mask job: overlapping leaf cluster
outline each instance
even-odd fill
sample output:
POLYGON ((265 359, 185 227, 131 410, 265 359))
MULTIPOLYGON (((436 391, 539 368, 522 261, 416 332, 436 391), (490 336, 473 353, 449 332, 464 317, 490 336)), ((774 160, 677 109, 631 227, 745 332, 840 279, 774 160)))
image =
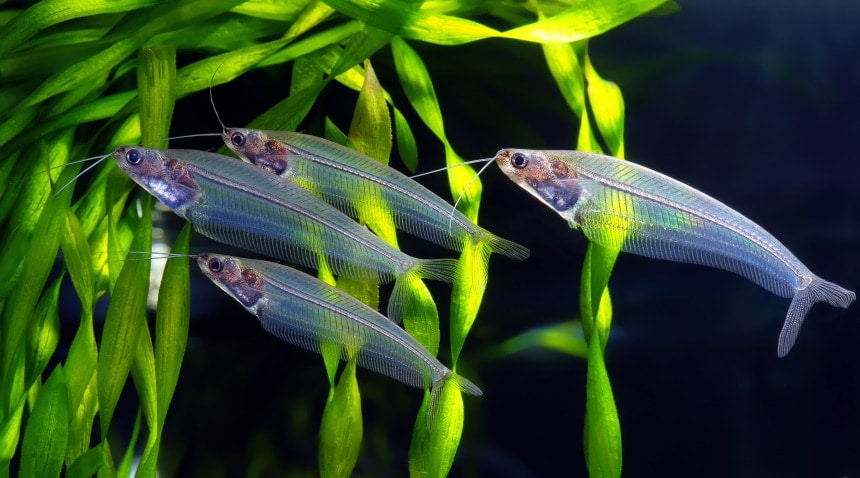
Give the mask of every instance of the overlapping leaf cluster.
MULTIPOLYGON (((445 134, 443 110, 434 93, 430 72, 414 48, 415 41, 452 46, 489 38, 543 43, 548 63, 573 111, 583 119, 579 135, 580 148, 596 150, 592 122, 612 154, 623 153, 623 113, 617 88, 599 78, 588 60, 584 41, 659 6, 664 0, 567 2, 362 0, 180 0, 43 0, 20 10, 6 5, 0 12, 0 217, 3 226, 0 250, 0 476, 54 476, 129 475, 139 435, 142 450, 136 474, 154 477, 167 410, 177 383, 188 334, 190 285, 187 260, 171 260, 163 274, 153 329, 147 326, 148 261, 124 261, 120 251, 150 249, 152 199, 131 200, 132 183, 107 160, 82 187, 64 187, 82 167, 70 161, 105 153, 124 143, 164 148, 174 107, 181 108, 183 97, 229 81, 250 70, 274 66, 290 73, 289 92, 249 126, 275 130, 296 130, 327 86, 336 82, 361 92, 348 133, 341 133, 332 122, 328 134, 384 162, 394 148, 410 171, 416 168, 419 150, 401 105, 394 105, 382 85, 401 88, 415 113, 443 144, 448 166, 462 161, 445 134), (110 434, 112 417, 130 374, 140 409, 135 435, 118 446, 110 434), (60 355, 60 283, 68 275, 80 301, 80 321, 64 334, 73 338, 60 355), (376 55, 392 55, 398 78, 376 78, 368 61, 376 55), (94 322, 95 302, 107 294, 111 298, 102 330, 94 322)), ((589 360, 589 399, 586 452, 592 474, 606 476, 620 473, 620 435, 602 357, 611 317, 606 282, 614 253, 591 247, 584 271, 583 312, 589 360)), ((336 363, 328 359, 332 388, 321 426, 319 471, 325 476, 348 476, 361 454, 360 397, 351 362, 335 381, 336 363)), ((464 422, 462 398, 457 390, 443 390, 434 427, 427 427, 427 399, 415 422, 409 468, 413 475, 445 476, 452 464, 464 422)), ((451 302, 451 364, 453 369, 477 313, 488 277, 475 273, 487 254, 468 248, 463 252, 451 302)), ((416 282, 417 295, 424 298, 404 326, 432 351, 439 351, 439 316, 429 292, 416 282)), ((467 217, 477 220, 481 191, 478 181, 472 183, 460 204, 467 217)), ((449 170, 451 191, 457 196, 473 176, 469 167, 449 170)), ((397 240, 383 219, 373 216, 363 221, 383 237, 397 240)), ((339 284, 372 304, 374 291, 358 285, 339 284)), ((187 253, 190 232, 185 228, 174 245, 174 252, 187 253)))

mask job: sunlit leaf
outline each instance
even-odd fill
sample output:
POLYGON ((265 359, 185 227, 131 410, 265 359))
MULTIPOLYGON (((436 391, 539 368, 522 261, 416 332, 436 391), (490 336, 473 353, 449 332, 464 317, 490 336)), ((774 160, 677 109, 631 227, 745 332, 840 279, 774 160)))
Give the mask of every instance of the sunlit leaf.
POLYGON ((325 407, 320 428, 319 468, 321 477, 350 477, 357 461, 363 434, 363 426, 361 410, 361 399, 355 373, 356 369, 355 360, 349 360, 342 373, 339 381, 325 407))
POLYGON ((69 402, 65 379, 61 367, 57 366, 51 374, 41 390, 28 420, 22 443, 20 469, 20 477, 55 477, 60 476, 68 438, 69 418, 69 402))
MULTIPOLYGON (((137 349, 137 343, 145 323, 146 315, 146 298, 148 291, 150 261, 126 261, 123 265, 112 294, 101 338, 98 361, 98 391, 102 437, 105 438, 120 394, 124 385, 137 349)), ((144 202, 143 215, 131 246, 132 250, 144 251, 151 250, 151 221, 150 212, 152 200, 150 196, 146 196, 144 202)))

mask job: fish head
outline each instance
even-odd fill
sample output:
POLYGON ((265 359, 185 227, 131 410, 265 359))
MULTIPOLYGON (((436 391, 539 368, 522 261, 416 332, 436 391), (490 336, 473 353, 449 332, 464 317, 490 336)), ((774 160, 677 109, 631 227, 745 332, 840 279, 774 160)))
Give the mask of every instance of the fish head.
POLYGON ((243 266, 240 259, 228 256, 207 253, 203 253, 197 256, 198 265, 203 273, 220 288, 230 295, 248 309, 254 312, 263 296, 263 289, 265 282, 264 277, 252 268, 243 266))
POLYGON ((225 128, 222 134, 222 139, 228 147, 243 159, 263 169, 280 176, 284 176, 289 165, 288 160, 290 153, 285 143, 271 137, 263 131, 239 128, 225 128))
POLYGON ((496 163, 505 175, 519 186, 559 213, 564 213, 574 207, 582 194, 582 188, 578 180, 579 176, 575 169, 562 159, 555 156, 548 152, 536 150, 512 149, 502 149, 495 156, 496 163))
POLYGON ((202 193, 194 182, 193 172, 182 162, 169 157, 169 150, 163 150, 135 147, 119 147, 114 151, 113 156, 118 165, 128 176, 176 213, 183 215, 187 206, 191 204, 201 197, 202 193))

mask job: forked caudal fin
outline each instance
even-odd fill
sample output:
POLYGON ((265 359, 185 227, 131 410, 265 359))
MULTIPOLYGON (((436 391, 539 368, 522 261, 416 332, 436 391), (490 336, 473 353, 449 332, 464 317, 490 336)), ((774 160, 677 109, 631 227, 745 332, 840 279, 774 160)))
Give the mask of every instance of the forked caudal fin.
POLYGON ((856 296, 853 292, 815 276, 808 286, 797 291, 792 300, 783 326, 780 334, 778 346, 778 356, 781 358, 786 356, 793 346, 795 342, 806 314, 815 302, 824 301, 831 305, 846 308, 855 300, 856 296))
POLYGON ((387 315, 389 319, 398 324, 402 321, 405 301, 415 299, 411 293, 413 281, 423 279, 436 280, 449 283, 453 282, 457 267, 457 259, 417 259, 415 265, 409 270, 396 278, 387 309, 387 315))

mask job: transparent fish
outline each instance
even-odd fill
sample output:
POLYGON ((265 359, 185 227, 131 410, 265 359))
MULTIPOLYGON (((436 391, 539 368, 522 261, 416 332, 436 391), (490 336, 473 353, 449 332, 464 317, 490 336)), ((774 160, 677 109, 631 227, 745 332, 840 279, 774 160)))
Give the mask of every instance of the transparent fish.
POLYGON ((722 269, 741 275, 779 296, 792 299, 778 342, 778 356, 785 356, 794 344, 805 315, 815 302, 823 301, 846 309, 855 299, 855 293, 820 278, 814 274, 774 237, 758 225, 722 203, 678 181, 639 165, 604 155, 574 151, 550 151, 503 149, 495 157, 496 163, 511 180, 557 212, 574 228, 580 228, 589 239, 598 244, 620 247, 622 251, 658 259, 699 264, 722 269))
POLYGON ((282 131, 265 131, 224 127, 223 140, 240 157, 262 168, 284 177, 311 191, 350 216, 357 217, 356 204, 362 202, 371 207, 381 207, 392 213, 397 228, 450 249, 461 251, 466 243, 485 243, 490 251, 515 259, 526 259, 530 253, 525 247, 500 237, 475 224, 444 200, 419 183, 396 170, 359 152, 322 138, 299 133, 282 131))
POLYGON ((291 344, 319 353, 322 342, 342 345, 342 359, 347 360, 355 356, 359 365, 417 388, 430 389, 434 397, 445 383, 451 382, 465 393, 480 396, 483 392, 471 382, 448 369, 402 328, 350 295, 311 276, 288 267, 270 262, 203 253, 197 257, 198 264, 205 275, 257 317, 266 331, 291 344))
POLYGON ((180 216, 190 221, 194 230, 214 240, 301 265, 318 268, 323 257, 334 274, 381 283, 395 282, 388 308, 389 318, 398 319, 408 290, 406 276, 411 273, 418 277, 452 282, 457 260, 449 259, 416 259, 389 245, 351 219, 301 188, 250 164, 217 154, 194 150, 161 150, 132 147, 119 147, 113 154, 115 161, 131 178, 180 216))

